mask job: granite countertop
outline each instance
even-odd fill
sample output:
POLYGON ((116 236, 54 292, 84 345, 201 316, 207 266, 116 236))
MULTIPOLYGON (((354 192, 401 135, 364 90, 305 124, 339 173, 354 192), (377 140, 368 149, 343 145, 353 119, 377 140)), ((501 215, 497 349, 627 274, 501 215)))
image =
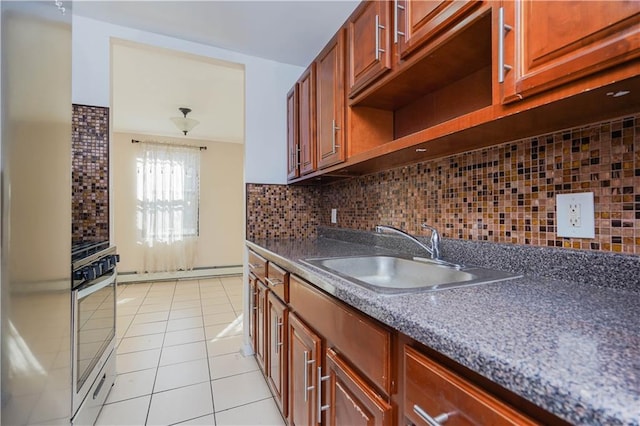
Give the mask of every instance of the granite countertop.
POLYGON ((633 292, 541 277, 526 276, 513 280, 471 287, 400 295, 382 295, 302 262, 304 258, 382 254, 398 254, 389 249, 323 238, 303 240, 266 240, 246 241, 249 247, 265 257, 350 305, 428 346, 552 413, 574 424, 595 425, 640 425, 640 295, 633 292))

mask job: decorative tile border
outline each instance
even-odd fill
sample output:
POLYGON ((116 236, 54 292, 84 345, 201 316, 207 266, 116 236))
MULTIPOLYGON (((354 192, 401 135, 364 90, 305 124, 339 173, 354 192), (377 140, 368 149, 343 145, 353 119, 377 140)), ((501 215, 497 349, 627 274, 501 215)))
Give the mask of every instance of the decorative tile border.
POLYGON ((96 242, 109 240, 109 109, 105 107, 88 106, 74 104, 72 118, 72 244, 83 242, 96 242))

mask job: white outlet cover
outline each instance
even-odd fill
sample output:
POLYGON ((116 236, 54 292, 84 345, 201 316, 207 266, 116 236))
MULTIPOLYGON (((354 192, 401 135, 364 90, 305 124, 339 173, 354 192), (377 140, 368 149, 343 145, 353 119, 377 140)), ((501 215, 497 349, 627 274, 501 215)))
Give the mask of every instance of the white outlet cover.
POLYGON ((561 237, 580 238, 595 238, 595 223, 594 194, 591 192, 581 193, 557 194, 556 200, 557 236, 561 237), (577 222, 579 226, 575 226, 576 220, 571 220, 571 206, 576 204, 580 207, 577 209, 579 216, 577 222))

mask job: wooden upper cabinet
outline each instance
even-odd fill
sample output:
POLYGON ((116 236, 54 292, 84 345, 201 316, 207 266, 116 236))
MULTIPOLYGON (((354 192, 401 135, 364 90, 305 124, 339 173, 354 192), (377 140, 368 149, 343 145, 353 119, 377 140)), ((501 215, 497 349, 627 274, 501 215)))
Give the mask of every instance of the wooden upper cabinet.
POLYGON ((396 27, 393 37, 397 44, 398 56, 403 59, 420 47, 424 45, 431 40, 443 34, 466 16, 469 12, 482 5, 483 1, 471 0, 410 1, 406 0, 394 0, 394 19, 396 27))
POLYGON ((348 425, 353 426, 391 426, 393 422, 393 411, 391 405, 380 396, 365 382, 332 349, 327 349, 327 380, 321 385, 325 392, 326 424, 332 426, 348 425))
POLYGON ((316 86, 315 63, 312 63, 302 75, 297 83, 298 91, 298 126, 299 160, 300 175, 307 174, 317 170, 316 147, 316 86))
POLYGON ((288 407, 287 390, 287 328, 288 310, 285 304, 270 290, 267 297, 267 308, 266 312, 267 318, 267 331, 266 342, 268 355, 267 359, 268 365, 266 369, 267 382, 270 387, 282 414, 286 417, 288 407))
POLYGON ((298 96, 297 83, 287 95, 287 179, 293 179, 300 176, 299 161, 299 146, 298 123, 298 96))
POLYGON ((497 426, 509 425, 516 426, 534 425, 534 422, 454 373, 443 367, 409 346, 404 346, 404 370, 403 374, 404 392, 404 416, 414 425, 420 425, 444 424, 451 426, 492 425, 497 426))
POLYGON ((505 65, 513 67, 505 74, 503 101, 508 103, 601 71, 640 56, 640 1, 550 1, 528 0, 516 2, 504 1, 504 23, 514 29, 504 32, 504 49, 505 65))
POLYGON ((289 370, 289 426, 316 426, 320 420, 318 416, 317 407, 318 396, 317 389, 318 371, 317 367, 321 365, 321 338, 308 327, 294 314, 289 314, 288 336, 289 356, 288 362, 289 370))
POLYGON ((391 2, 374 0, 372 1, 363 1, 349 18, 348 23, 349 81, 349 96, 353 97, 367 85, 380 76, 391 69, 391 41, 392 23, 390 17, 391 2))
POLYGON ((323 168, 344 161, 345 157, 345 144, 346 140, 344 123, 345 119, 344 68, 344 31, 342 28, 325 47, 316 59, 316 88, 317 140, 318 168, 323 168))

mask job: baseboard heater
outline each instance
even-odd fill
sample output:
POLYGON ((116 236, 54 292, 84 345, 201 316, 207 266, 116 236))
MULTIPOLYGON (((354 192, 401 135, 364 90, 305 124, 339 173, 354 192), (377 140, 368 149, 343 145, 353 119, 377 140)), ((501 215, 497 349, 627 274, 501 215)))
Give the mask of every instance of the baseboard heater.
POLYGON ((243 265, 230 265, 228 266, 197 267, 187 271, 164 272, 148 273, 126 272, 118 272, 118 284, 127 283, 155 281, 164 281, 186 279, 193 279, 211 277, 227 276, 232 275, 239 275, 243 273, 243 265))

